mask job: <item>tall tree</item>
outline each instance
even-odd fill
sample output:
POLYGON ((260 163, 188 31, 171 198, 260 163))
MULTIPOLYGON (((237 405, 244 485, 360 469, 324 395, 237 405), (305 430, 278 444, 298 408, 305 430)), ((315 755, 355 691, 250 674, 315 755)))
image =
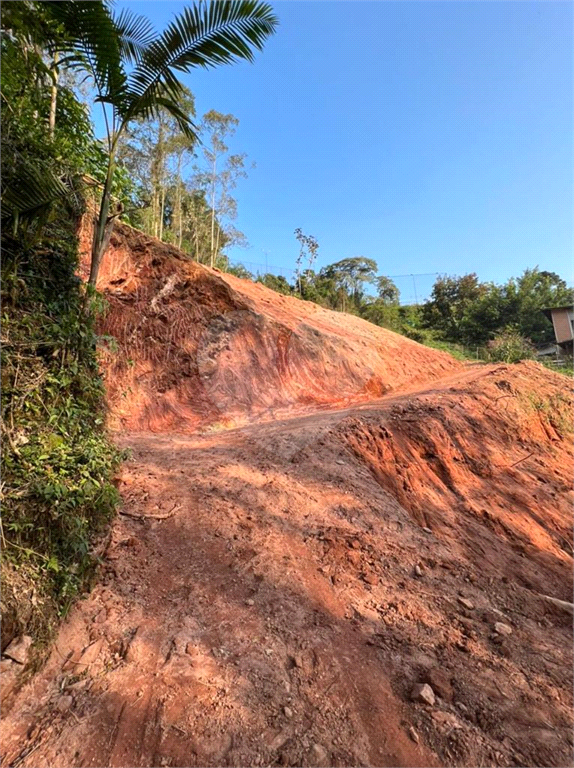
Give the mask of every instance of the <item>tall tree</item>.
POLYGON ((210 266, 214 266, 223 245, 223 237, 227 244, 244 245, 245 236, 235 228, 232 223, 237 217, 237 203, 232 194, 239 180, 247 175, 246 154, 230 154, 228 141, 235 133, 240 121, 231 114, 225 114, 210 109, 204 116, 200 124, 200 129, 203 145, 202 149, 203 163, 196 168, 196 184, 204 190, 211 207, 211 227, 210 266))
POLYGON ((67 62, 83 68, 92 76, 98 101, 103 105, 107 134, 108 167, 93 239, 89 285, 95 286, 101 260, 116 212, 110 212, 111 189, 119 142, 130 124, 137 119, 155 117, 162 107, 176 120, 183 133, 192 138, 196 138, 196 130, 190 118, 179 106, 184 87, 176 74, 198 66, 209 67, 242 59, 253 60, 253 49, 261 49, 266 38, 275 31, 277 20, 269 4, 252 0, 208 1, 188 7, 170 23, 164 32, 158 35, 145 17, 124 10, 118 15, 113 15, 104 2, 71 2, 62 0, 44 3, 52 17, 66 30, 66 43, 60 51, 67 53, 67 62))
MULTIPOLYGON (((350 296, 355 307, 358 309, 362 298, 364 294, 364 284, 374 282, 376 276, 377 264, 374 260, 366 257, 359 256, 341 260, 330 266, 325 270, 325 276, 333 278, 341 291, 344 292, 343 299, 343 304, 346 304, 344 295, 350 296)), ((345 305, 342 310, 345 311, 345 305)))
POLYGON ((297 280, 300 296, 302 292, 301 272, 303 261, 306 260, 308 265, 308 272, 312 271, 312 266, 317 257, 319 245, 315 237, 311 235, 306 235, 302 232, 301 228, 297 228, 294 234, 299 243, 299 253, 296 259, 296 270, 297 280))

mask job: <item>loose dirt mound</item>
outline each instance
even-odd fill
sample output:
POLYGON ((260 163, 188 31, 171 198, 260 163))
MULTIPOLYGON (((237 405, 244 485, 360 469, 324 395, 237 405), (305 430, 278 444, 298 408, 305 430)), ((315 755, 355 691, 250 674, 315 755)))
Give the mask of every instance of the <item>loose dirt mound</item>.
POLYGON ((127 429, 186 431, 211 424, 238 425, 254 419, 274 418, 304 408, 330 407, 375 398, 403 386, 429 381, 462 367, 448 355, 428 348, 355 317, 326 310, 314 304, 278 294, 260 285, 211 270, 187 259, 183 253, 124 225, 118 225, 102 265, 98 284, 110 305, 100 330, 116 339, 118 349, 103 357, 114 425, 127 429))
POLYGON ((572 399, 566 379, 534 365, 475 367, 411 395, 390 395, 380 402, 210 434, 184 436, 124 435, 120 441, 134 450, 119 482, 125 504, 106 551, 103 582, 71 611, 45 669, 21 691, 3 726, 4 766, 38 766, 352 766, 479 765, 566 766, 572 764, 572 616, 537 593, 570 601, 572 586, 572 399), (433 705, 410 700, 414 684, 429 683, 437 696, 433 705))

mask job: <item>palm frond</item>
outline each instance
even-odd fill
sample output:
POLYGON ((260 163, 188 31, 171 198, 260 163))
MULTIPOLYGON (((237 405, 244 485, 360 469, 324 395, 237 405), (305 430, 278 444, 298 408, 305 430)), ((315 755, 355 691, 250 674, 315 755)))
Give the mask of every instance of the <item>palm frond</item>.
POLYGON ((69 187, 64 181, 53 173, 46 163, 36 165, 31 163, 27 158, 17 157, 9 179, 3 186, 1 198, 2 207, 1 214, 2 221, 6 223, 12 223, 15 229, 22 223, 28 223, 39 219, 50 210, 54 203, 65 201, 68 195, 69 187))
POLYGON ((122 49, 118 32, 113 19, 105 3, 100 0, 92 0, 84 2, 73 0, 49 0, 41 3, 51 19, 59 24, 63 31, 63 39, 53 43, 54 47, 68 55, 68 66, 76 65, 89 69, 94 79, 101 100, 108 101, 121 97, 125 89, 126 77, 122 60, 122 49))
POLYGON ((118 16, 111 14, 119 36, 120 52, 123 59, 129 63, 136 64, 140 61, 145 51, 157 36, 152 24, 145 16, 133 13, 130 9, 123 9, 118 16))
POLYGON ((196 66, 209 67, 242 59, 253 61, 253 49, 261 49, 266 38, 274 32, 278 22, 272 8, 268 3, 257 0, 210 0, 210 3, 202 3, 186 8, 146 50, 137 66, 128 78, 128 91, 135 95, 142 95, 158 81, 173 86, 175 79, 174 71, 186 71, 196 66))

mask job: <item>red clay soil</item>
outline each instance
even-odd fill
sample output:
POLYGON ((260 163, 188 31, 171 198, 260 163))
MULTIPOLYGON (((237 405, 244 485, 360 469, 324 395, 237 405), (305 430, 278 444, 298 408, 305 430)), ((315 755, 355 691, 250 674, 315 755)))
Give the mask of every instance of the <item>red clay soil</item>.
MULTIPOLYGON (((114 337, 117 348, 101 359, 107 378, 112 425, 118 429, 186 432, 211 424, 237 426, 255 419, 272 419, 300 412, 373 399, 407 384, 412 386, 458 370, 462 365, 447 354, 428 348, 353 316, 326 310, 312 303, 280 295, 264 286, 212 270, 188 259, 181 251, 124 225, 118 225, 102 263, 97 287, 105 293, 109 307, 100 329, 102 334, 114 337)), ((84 253, 88 251, 89 231, 83 230, 84 253)))
MULTIPOLYGON (((327 410, 317 387, 311 405, 297 394, 304 373, 328 362, 299 357, 281 394, 281 409, 293 403, 289 418, 259 421, 228 430, 221 426, 227 401, 233 421, 253 419, 272 384, 262 385, 248 407, 225 399, 240 390, 230 371, 240 363, 241 332, 231 336, 229 368, 213 353, 214 367, 227 383, 217 412, 201 412, 187 397, 201 390, 199 375, 153 396, 162 357, 149 361, 148 375, 122 412, 114 399, 116 420, 136 424, 138 404, 147 410, 143 423, 164 432, 117 432, 118 443, 133 450, 118 480, 124 504, 104 548, 101 580, 64 621, 46 665, 20 691, 6 692, 2 730, 2 766, 61 768, 76 766, 571 766, 573 761, 572 618, 568 611, 540 596, 572 600, 572 397, 568 380, 533 363, 461 368, 428 350, 363 327, 359 321, 279 300, 261 322, 268 331, 271 317, 283 328, 295 323, 296 310, 311 329, 341 323, 345 345, 364 337, 403 351, 387 364, 394 374, 385 380, 372 346, 364 347, 379 385, 411 387, 375 400, 327 410), (406 363, 423 365, 427 354, 433 379, 415 390, 406 363), (414 686, 427 682, 435 693, 434 704, 411 699, 414 686), (208 424, 212 425, 190 434, 191 424, 208 424), (168 407, 160 395, 172 392, 168 407)), ((186 264, 197 276, 185 289, 197 297, 197 324, 207 328, 205 295, 219 295, 224 314, 231 301, 252 301, 248 313, 262 313, 256 289, 186 264)), ((341 393, 353 379, 352 368, 333 360, 347 383, 322 381, 326 393, 341 393)), ((134 324, 138 301, 117 297, 134 324)), ((247 382, 263 360, 244 359, 247 382)), ((186 314, 195 306, 181 288, 186 314)), ((137 329, 122 342, 136 346, 137 329)), ((144 319, 146 334, 157 320, 144 319)), ((170 299, 169 318, 178 311, 170 299)))

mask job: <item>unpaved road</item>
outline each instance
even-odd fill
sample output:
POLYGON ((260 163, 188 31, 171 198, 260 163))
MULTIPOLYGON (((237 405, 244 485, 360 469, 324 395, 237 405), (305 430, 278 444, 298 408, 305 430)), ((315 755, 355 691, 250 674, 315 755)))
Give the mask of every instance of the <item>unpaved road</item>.
MULTIPOLYGON (((117 439, 134 452, 119 480, 124 503, 106 550, 100 583, 76 606, 62 627, 46 667, 21 690, 3 724, 3 766, 268 766, 569 765, 572 757, 571 620, 537 600, 535 588, 564 599, 572 553, 543 542, 556 532, 530 535, 542 559, 525 558, 526 543, 497 531, 495 516, 486 524, 420 516, 385 489, 384 477, 362 458, 358 428, 387 442, 399 413, 407 424, 409 407, 455 409, 489 371, 476 369, 437 384, 420 397, 397 395, 371 405, 193 436, 130 434, 117 439), (429 680, 438 697, 433 707, 409 701, 413 684, 429 680), (492 633, 497 620, 513 628, 509 637, 492 633)), ((476 483, 493 482, 512 493, 541 471, 525 462, 490 479, 475 471, 476 483)), ((545 480, 549 503, 560 508, 569 466, 545 480)), ((450 515, 472 514, 449 499, 453 477, 445 478, 444 505, 450 515)), ((507 447, 506 466, 527 453, 527 443, 507 447)), ((481 492, 477 484, 470 494, 476 502, 481 492)), ((544 510, 546 496, 536 502, 544 510)))

